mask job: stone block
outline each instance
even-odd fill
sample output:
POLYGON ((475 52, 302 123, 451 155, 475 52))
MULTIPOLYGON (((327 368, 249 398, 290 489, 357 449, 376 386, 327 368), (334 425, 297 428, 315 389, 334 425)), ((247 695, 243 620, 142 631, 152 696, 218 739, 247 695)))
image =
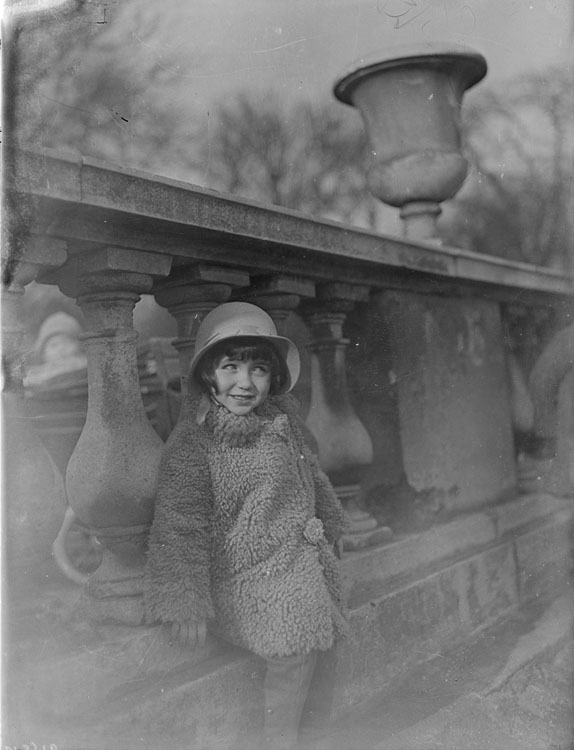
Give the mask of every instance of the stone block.
POLYGON ((502 544, 472 557, 456 567, 459 590, 464 591, 464 602, 468 609, 464 613, 471 630, 477 629, 492 623, 519 604, 516 563, 512 546, 508 544, 502 544))
MULTIPOLYGON (((317 686, 327 716, 338 716, 376 694, 390 691, 411 669, 443 653, 519 608, 519 581, 523 599, 547 591, 568 556, 568 531, 572 515, 547 498, 525 498, 485 513, 475 513, 380 548, 345 555, 342 564, 352 593, 349 638, 339 644, 317 686), (374 582, 374 588, 357 598, 355 590, 362 579, 374 582), (496 514, 500 511, 503 527, 514 532, 496 537, 496 514)), ((45 676, 42 682, 34 672, 20 688, 20 695, 35 696, 35 721, 50 714, 56 727, 52 736, 64 747, 115 747, 119 744, 145 750, 156 746, 167 736, 185 746, 208 750, 248 742, 249 732, 259 728, 262 718, 262 661, 239 650, 227 648, 214 640, 198 661, 170 646, 164 630, 154 629, 117 629, 115 641, 85 642, 83 648, 63 649, 44 662, 45 676), (64 705, 55 706, 57 692, 66 696, 64 705)))
MULTIPOLYGON (((80 748, 115 737, 141 737, 141 748, 153 747, 153 740, 178 731, 193 748, 214 748, 213 738, 225 738, 232 743, 260 725, 262 706, 262 661, 237 650, 227 649, 216 642, 195 661, 179 647, 169 647, 170 638, 162 628, 116 629, 116 641, 92 642, 44 662, 42 673, 29 674, 21 687, 37 721, 51 716, 53 735, 63 744, 74 740, 80 748)), ((367 698, 391 688, 394 680, 404 675, 411 668, 461 641, 464 637, 501 616, 516 604, 514 560, 510 542, 452 564, 351 610, 351 637, 338 646, 334 668, 329 674, 330 712, 337 714, 367 698)))
POLYGON ((350 606, 357 606, 368 598, 375 596, 390 586, 399 578, 412 578, 423 571, 435 568, 441 561, 464 554, 493 542, 496 538, 495 526, 491 518, 484 514, 472 514, 390 543, 387 545, 343 555, 342 566, 346 587, 349 593, 350 606))
MULTIPOLYGON (((101 714, 108 735, 117 738, 122 736, 131 737, 136 733, 148 738, 155 738, 155 744, 145 746, 158 747, 162 737, 169 736, 171 740, 180 733, 182 746, 200 749, 231 747, 261 726, 263 718, 263 662, 255 657, 238 656, 215 659, 198 666, 193 672, 184 670, 161 676, 154 682, 149 681, 142 691, 118 691, 115 700, 109 702, 113 712, 104 710, 101 714)), ((98 717, 92 716, 92 721, 98 725, 98 717)))
POLYGON ((405 293, 384 293, 378 301, 388 326, 393 359, 393 378, 396 382, 404 470, 409 484, 417 490, 442 490, 450 510, 468 510, 511 492, 516 483, 503 337, 498 303, 476 298, 444 298, 405 293))
POLYGON ((492 518, 496 526, 498 536, 502 537, 516 533, 525 526, 539 522, 551 515, 564 509, 566 505, 564 501, 547 494, 537 494, 519 497, 515 500, 503 503, 488 509, 488 513, 492 518))
POLYGON ((312 298, 316 296, 315 284, 314 282, 302 276, 291 276, 283 274, 275 274, 270 276, 260 276, 254 275, 254 282, 253 287, 257 294, 293 294, 301 297, 312 298))
POLYGON ((355 609, 351 615, 351 634, 348 640, 340 645, 334 703, 335 712, 385 691, 396 678, 405 674, 409 669, 459 641, 474 631, 497 620, 518 605, 517 578, 512 544, 500 545, 453 564, 406 587, 370 601, 355 609))
POLYGON ((154 291, 162 297, 162 306, 168 307, 179 302, 179 297, 183 295, 183 301, 186 301, 185 292, 192 296, 196 286, 202 284, 224 284, 233 287, 248 287, 250 283, 250 277, 248 273, 239 269, 223 267, 205 264, 200 264, 192 266, 184 266, 173 270, 167 279, 157 282, 154 291))
POLYGON ((554 515, 548 522, 517 538, 515 542, 517 561, 519 572, 520 598, 524 602, 537 598, 548 598, 564 589, 572 580, 573 565, 572 550, 573 516, 571 510, 564 510, 554 515))
POLYGON ((168 275, 171 267, 171 257, 157 253, 143 253, 139 251, 127 248, 120 248, 111 246, 102 248, 89 254, 77 255, 70 260, 68 264, 72 273, 79 275, 88 275, 93 273, 132 272, 157 277, 164 277, 168 275))
POLYGON ((14 652, 9 669, 11 685, 15 693, 19 692, 31 713, 58 721, 68 721, 75 717, 88 715, 100 704, 108 704, 114 694, 149 681, 153 682, 173 670, 197 668, 197 663, 221 651, 221 646, 216 640, 209 640, 204 648, 195 653, 173 640, 167 627, 107 627, 98 636, 97 632, 79 631, 75 636, 72 628, 65 626, 59 640, 67 643, 67 650, 59 649, 52 654, 44 654, 45 642, 24 642, 19 645, 14 637, 14 652), (30 658, 38 650, 37 659, 30 658), (18 667, 18 662, 27 666, 18 667))

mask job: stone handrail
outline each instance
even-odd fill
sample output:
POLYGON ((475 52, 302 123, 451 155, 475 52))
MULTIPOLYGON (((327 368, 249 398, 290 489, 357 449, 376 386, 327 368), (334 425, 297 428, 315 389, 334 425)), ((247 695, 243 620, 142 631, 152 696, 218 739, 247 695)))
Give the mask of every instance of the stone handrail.
MULTIPOLYGON (((511 300, 519 289, 522 301, 530 289, 539 295, 570 295, 574 290, 574 279, 564 272, 427 242, 414 242, 326 220, 318 220, 296 211, 262 205, 170 179, 111 165, 91 159, 46 149, 41 152, 21 152, 17 172, 7 186, 36 203, 32 233, 64 239, 72 244, 93 243, 100 247, 108 245, 170 256, 176 266, 192 262, 205 262, 258 272, 302 275, 316 281, 344 281, 383 288, 421 288, 430 283, 435 291, 460 289, 462 285, 479 286, 490 295, 504 295, 511 300)), ((84 245, 81 252, 89 250, 89 245, 84 245)))

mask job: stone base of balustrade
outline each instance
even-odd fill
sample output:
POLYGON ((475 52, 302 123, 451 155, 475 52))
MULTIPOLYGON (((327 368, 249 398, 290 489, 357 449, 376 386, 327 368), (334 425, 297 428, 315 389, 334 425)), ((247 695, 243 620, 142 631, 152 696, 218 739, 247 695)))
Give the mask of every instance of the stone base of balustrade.
POLYGON ((129 596, 97 598, 84 593, 78 599, 74 608, 74 619, 87 621, 99 624, 109 624, 131 626, 135 627, 143 625, 145 621, 143 598, 140 594, 129 596))
POLYGON ((100 530, 94 529, 90 530, 102 544, 102 560, 100 565, 90 576, 75 605, 73 615, 75 619, 95 623, 131 626, 140 626, 145 622, 143 600, 143 574, 145 541, 150 528, 146 526, 100 530))
POLYGON ((569 455, 546 457, 540 457, 524 454, 519 457, 517 464, 517 479, 519 491, 523 494, 539 492, 547 492, 561 496, 571 496, 574 492, 574 473, 569 455))
MULTIPOLYGON (((323 662, 318 681, 323 714, 311 718, 316 722, 342 716, 368 698, 390 691, 395 683, 430 656, 452 648, 532 602, 556 596, 571 580, 570 536, 573 518, 573 502, 539 494, 514 498, 415 533, 393 538, 389 543, 343 554, 342 563, 350 610, 350 635, 323 662)), ((45 602, 34 602, 36 614, 14 629, 6 678, 15 708, 7 713, 4 742, 14 746, 36 735, 67 748, 113 748, 195 747, 207 750, 235 746, 262 722, 262 660, 210 638, 203 652, 195 653, 174 642, 164 627, 108 627, 76 624, 71 632, 69 624, 53 625, 50 633, 45 602), (25 628, 32 628, 33 636, 26 636, 25 628)))
POLYGON ((523 455, 519 459, 517 465, 517 474, 518 488, 522 494, 544 491, 547 487, 553 463, 553 458, 538 458, 523 455))
POLYGON ((143 569, 132 571, 131 575, 119 577, 112 579, 106 577, 107 570, 98 569, 91 577, 74 605, 73 618, 78 621, 85 621, 96 624, 107 624, 129 626, 141 626, 145 621, 143 599, 143 581, 142 577, 143 569))
POLYGON ((348 552, 360 550, 389 542, 393 537, 393 532, 391 528, 387 526, 377 526, 371 530, 346 533, 343 537, 343 550, 348 552))
POLYGON ((347 527, 342 542, 343 550, 348 551, 357 550, 385 543, 393 537, 393 532, 389 526, 379 526, 378 522, 370 513, 359 506, 356 499, 359 491, 359 484, 336 486, 337 494, 343 505, 347 518, 347 527))

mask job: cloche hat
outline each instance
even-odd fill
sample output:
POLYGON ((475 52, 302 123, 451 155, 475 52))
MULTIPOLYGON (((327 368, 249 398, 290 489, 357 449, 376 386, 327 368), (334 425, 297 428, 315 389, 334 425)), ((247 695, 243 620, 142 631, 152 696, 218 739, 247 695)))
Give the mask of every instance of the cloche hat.
POLYGON ((223 340, 244 337, 262 338, 270 342, 276 349, 286 365, 287 373, 286 383, 279 393, 285 393, 291 390, 299 377, 300 369, 300 356, 297 348, 291 340, 277 334, 276 326, 271 318, 264 310, 250 303, 238 302, 233 302, 220 305, 209 312, 200 324, 196 340, 195 352, 190 365, 189 377, 192 378, 202 357, 214 346, 223 340))

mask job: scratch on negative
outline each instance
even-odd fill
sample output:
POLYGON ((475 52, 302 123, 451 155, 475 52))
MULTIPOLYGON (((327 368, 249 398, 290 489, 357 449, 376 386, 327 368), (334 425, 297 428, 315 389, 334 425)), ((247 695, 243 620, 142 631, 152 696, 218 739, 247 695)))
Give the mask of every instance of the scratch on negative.
POLYGON ((472 34, 459 34, 460 39, 465 39, 486 41, 490 43, 498 46, 505 50, 509 51, 513 50, 511 46, 497 40, 489 37, 472 34))
MULTIPOLYGON (((224 77, 235 74, 249 72, 255 70, 259 71, 266 70, 275 70, 279 69, 277 63, 274 64, 251 66, 214 73, 198 74, 189 74, 183 73, 179 74, 179 77, 185 80, 190 80, 211 79, 224 77)), ((168 72, 175 72, 173 67, 157 63, 160 68, 168 72)))
POLYGON ((289 42, 285 44, 274 47, 267 48, 258 50, 251 50, 252 54, 257 54, 275 51, 282 49, 305 42, 311 39, 306 37, 300 39, 289 42))

